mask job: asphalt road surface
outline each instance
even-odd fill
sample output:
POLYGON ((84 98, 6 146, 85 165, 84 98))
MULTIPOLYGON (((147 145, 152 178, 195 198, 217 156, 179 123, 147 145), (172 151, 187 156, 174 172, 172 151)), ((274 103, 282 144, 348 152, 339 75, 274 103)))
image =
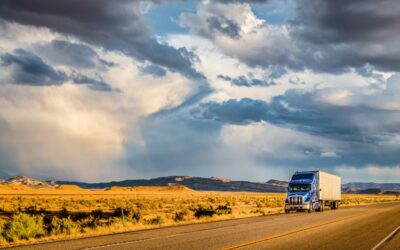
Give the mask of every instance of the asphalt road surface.
POLYGON ((170 227, 94 237, 45 243, 18 247, 15 249, 38 249, 42 250, 51 249, 115 249, 119 250, 128 249, 239 249, 316 249, 320 250, 333 249, 374 249, 400 250, 400 202, 364 206, 341 208, 337 210, 326 210, 322 213, 316 212, 310 214, 306 213, 296 213, 275 215, 232 220, 180 226, 170 227))

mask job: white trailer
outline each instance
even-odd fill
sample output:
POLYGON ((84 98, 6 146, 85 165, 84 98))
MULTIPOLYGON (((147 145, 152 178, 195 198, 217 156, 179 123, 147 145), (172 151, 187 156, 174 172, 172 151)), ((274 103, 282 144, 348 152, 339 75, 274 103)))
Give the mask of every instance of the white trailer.
POLYGON ((319 189, 319 201, 322 202, 321 210, 323 210, 324 205, 325 206, 329 206, 333 209, 337 209, 338 208, 341 201, 341 178, 338 176, 322 171, 316 171, 318 175, 319 189))

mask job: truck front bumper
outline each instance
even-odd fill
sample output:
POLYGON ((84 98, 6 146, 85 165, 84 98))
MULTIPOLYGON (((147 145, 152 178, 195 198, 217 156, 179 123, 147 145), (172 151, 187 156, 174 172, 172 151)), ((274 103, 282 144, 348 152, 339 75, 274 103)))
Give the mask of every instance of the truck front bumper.
POLYGON ((304 203, 302 204, 298 204, 294 205, 288 204, 285 205, 285 210, 308 210, 310 207, 310 203, 304 203))

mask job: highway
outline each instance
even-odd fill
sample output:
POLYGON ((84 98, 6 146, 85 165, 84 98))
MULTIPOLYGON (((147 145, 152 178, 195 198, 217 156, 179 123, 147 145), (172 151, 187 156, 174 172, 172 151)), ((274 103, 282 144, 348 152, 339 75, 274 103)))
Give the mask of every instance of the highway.
POLYGON ((364 206, 342 207, 338 210, 327 210, 323 212, 282 214, 205 223, 170 227, 79 239, 51 242, 17 247, 13 249, 38 249, 42 250, 51 249, 115 249, 119 250, 128 249, 259 249, 316 249, 320 250, 333 249, 379 249, 400 250, 400 202, 364 206))

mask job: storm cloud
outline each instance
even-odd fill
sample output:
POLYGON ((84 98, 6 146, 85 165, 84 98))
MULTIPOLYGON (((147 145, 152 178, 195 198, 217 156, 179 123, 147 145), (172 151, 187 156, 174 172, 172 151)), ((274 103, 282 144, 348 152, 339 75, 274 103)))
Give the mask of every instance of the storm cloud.
POLYGON ((242 75, 234 78, 232 78, 228 76, 222 75, 218 75, 218 78, 223 80, 231 82, 231 84, 235 86, 248 87, 256 86, 263 87, 267 87, 272 86, 277 84, 273 81, 267 81, 260 79, 254 78, 250 78, 242 75))
POLYGON ((218 16, 213 16, 208 18, 207 17, 206 21, 208 24, 208 30, 211 32, 217 31, 226 35, 232 38, 238 38, 240 35, 240 28, 235 22, 224 17, 218 16))
POLYGON ((118 51, 135 58, 139 60, 146 60, 180 73, 192 78, 203 78, 203 76, 193 68, 194 55, 185 48, 176 49, 166 44, 158 42, 152 35, 151 31, 141 17, 139 11, 139 2, 131 0, 120 0, 116 1, 98 0, 81 1, 77 0, 62 0, 57 2, 49 0, 34 0, 29 2, 22 0, 6 0, 0 2, 0 17, 11 22, 17 22, 26 25, 32 25, 40 27, 47 27, 59 33, 73 35, 85 42, 100 46, 107 50, 118 51))
POLYGON ((115 91, 119 92, 120 90, 114 88, 105 82, 101 79, 97 80, 93 78, 89 77, 85 75, 75 73, 70 77, 72 81, 76 84, 81 84, 86 85, 91 89, 101 91, 115 91))
POLYGON ((221 3, 216 5, 205 3, 201 4, 196 14, 190 13, 183 13, 180 20, 183 27, 189 27, 193 33, 205 37, 213 42, 224 51, 227 55, 235 57, 253 67, 259 66, 276 71, 282 71, 286 69, 294 71, 303 71, 308 69, 317 72, 339 74, 349 72, 354 68, 372 67, 372 69, 386 71, 400 71, 400 50, 398 45, 400 41, 399 28, 400 30, 399 6, 396 0, 385 0, 380 2, 355 0, 348 1, 322 0, 295 0, 294 18, 279 26, 274 26, 256 16, 248 4, 252 1, 227 1, 230 5, 221 3), (219 20, 217 24, 224 23, 225 30, 210 27, 210 23, 203 20, 219 20))
POLYGON ((61 85, 70 80, 77 84, 83 84, 94 90, 105 91, 114 91, 114 89, 108 84, 101 80, 97 80, 81 74, 77 73, 70 75, 61 70, 57 70, 48 64, 41 58, 35 54, 23 49, 16 49, 11 53, 5 53, 0 56, 1 65, 5 68, 9 69, 10 80, 2 79, 3 83, 11 83, 21 85, 42 86, 61 85))
POLYGON ((147 65, 140 68, 143 74, 149 74, 158 77, 162 77, 166 75, 167 73, 167 71, 161 67, 154 65, 147 65))
POLYGON ((293 22, 293 38, 299 40, 307 50, 307 54, 315 50, 314 55, 321 54, 320 58, 315 60, 314 65, 317 67, 316 63, 321 62, 325 64, 329 67, 341 68, 348 67, 361 67, 369 64, 381 70, 390 71, 400 71, 400 50, 397 45, 400 41, 400 35, 398 31, 400 28, 400 17, 399 15, 400 7, 397 1, 393 0, 385 0, 377 2, 371 0, 363 1, 359 0, 341 1, 330 0, 326 1, 320 0, 307 1, 299 0, 296 3, 296 16, 293 22), (329 60, 336 63, 328 64, 329 60))
POLYGON ((65 73, 61 71, 56 70, 44 62, 41 58, 34 54, 29 52, 22 49, 16 49, 13 54, 7 53, 1 55, 0 57, 2 66, 7 67, 11 70, 11 78, 13 83, 18 84, 22 84, 39 86, 48 85, 59 85, 66 81, 67 77, 65 73))
POLYGON ((344 106, 331 104, 321 100, 321 93, 317 91, 315 92, 289 91, 283 95, 274 97, 271 102, 247 98, 239 99, 231 99, 220 103, 216 102, 210 102, 202 104, 197 108, 192 111, 195 117, 218 121, 224 123, 245 125, 251 123, 264 121, 276 125, 290 128, 314 135, 331 138, 338 140, 353 142, 370 143, 375 143, 386 140, 388 137, 400 134, 400 111, 383 109, 359 105, 344 106), (369 118, 374 116, 374 120, 369 118))
POLYGON ((35 46, 35 50, 53 64, 60 65, 66 65, 77 68, 94 68, 98 66, 104 66, 109 67, 114 65, 114 64, 103 59, 101 59, 97 53, 91 47, 81 43, 76 43, 63 40, 57 40, 57 39, 47 43, 41 43, 35 46))

